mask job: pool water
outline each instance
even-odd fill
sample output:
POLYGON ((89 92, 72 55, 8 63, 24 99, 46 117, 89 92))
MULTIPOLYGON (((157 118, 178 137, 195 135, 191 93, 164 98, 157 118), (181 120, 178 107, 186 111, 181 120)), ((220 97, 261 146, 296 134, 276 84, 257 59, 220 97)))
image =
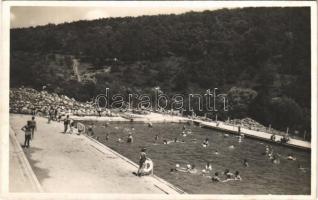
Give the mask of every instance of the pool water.
POLYGON ((154 174, 164 179, 187 192, 193 194, 289 194, 291 195, 310 194, 310 168, 311 158, 310 151, 301 150, 297 149, 265 142, 253 139, 245 138, 240 143, 237 136, 231 134, 227 137, 221 132, 192 125, 186 125, 186 129, 193 132, 185 137, 181 135, 183 124, 167 123, 153 124, 153 128, 149 128, 147 124, 129 123, 111 124, 106 127, 102 124, 99 121, 94 128, 94 132, 99 141, 124 156, 138 163, 141 148, 147 147, 147 156, 153 160, 154 164, 154 174), (234 181, 213 183, 210 179, 202 175, 201 171, 208 160, 212 165, 212 171, 210 175, 219 172, 221 180, 226 179, 222 173, 225 169, 229 169, 233 173, 238 169, 243 181, 234 181), (273 164, 263 153, 267 144, 272 146, 275 153, 281 154, 280 164, 273 164), (194 164, 198 170, 198 174, 193 174, 181 172, 170 172, 170 169, 175 167, 177 163, 184 168, 187 164, 194 164), (184 143, 178 142, 177 143, 163 144, 163 140, 172 140, 176 137, 180 140, 184 140, 184 143), (126 143, 129 131, 133 133, 134 142, 132 144, 126 143), (206 149, 200 144, 208 137, 210 144, 206 149), (286 160, 287 154, 293 154, 297 159, 296 161, 286 160), (305 168, 309 168, 305 172, 298 169, 299 164, 305 168), (243 159, 248 159, 249 167, 243 165, 243 159), (155 141, 155 135, 159 135, 159 139, 155 141), (118 142, 118 138, 122 138, 124 142, 118 142), (110 135, 106 141, 106 133, 110 135), (228 147, 234 145, 234 150, 228 147), (215 154, 216 149, 220 154, 215 154))

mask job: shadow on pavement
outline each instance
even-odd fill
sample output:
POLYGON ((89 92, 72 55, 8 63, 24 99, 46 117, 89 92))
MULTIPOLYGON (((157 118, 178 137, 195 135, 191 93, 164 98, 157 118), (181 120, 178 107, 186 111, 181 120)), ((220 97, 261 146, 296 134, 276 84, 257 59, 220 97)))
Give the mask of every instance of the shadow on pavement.
POLYGON ((42 168, 35 166, 41 161, 32 159, 32 153, 36 152, 37 151, 42 151, 43 149, 35 147, 30 146, 29 148, 24 148, 24 152, 31 166, 31 167, 39 182, 42 184, 43 180, 49 178, 49 170, 47 169, 42 168))

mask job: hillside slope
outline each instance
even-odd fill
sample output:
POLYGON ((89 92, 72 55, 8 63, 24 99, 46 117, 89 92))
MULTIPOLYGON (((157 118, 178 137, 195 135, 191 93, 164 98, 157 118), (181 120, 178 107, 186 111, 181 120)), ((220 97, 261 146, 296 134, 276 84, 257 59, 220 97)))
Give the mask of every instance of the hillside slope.
MULTIPOLYGON (((153 88, 158 86, 167 94, 196 92, 201 94, 207 89, 219 88, 221 92, 229 94, 231 107, 229 112, 218 113, 221 118, 233 117, 238 118, 251 117, 263 123, 281 129, 291 128, 310 131, 310 8, 245 8, 243 9, 223 9, 214 11, 192 12, 179 15, 170 15, 112 18, 34 27, 11 30, 11 88, 23 85, 39 88, 43 85, 49 85, 49 90, 81 100, 87 100, 104 91, 107 86, 115 92, 127 93, 132 91, 139 93, 151 93, 153 88), (79 60, 78 70, 80 74, 80 83, 72 70, 72 58, 79 60)), ((195 110, 199 114, 205 113, 195 110)))

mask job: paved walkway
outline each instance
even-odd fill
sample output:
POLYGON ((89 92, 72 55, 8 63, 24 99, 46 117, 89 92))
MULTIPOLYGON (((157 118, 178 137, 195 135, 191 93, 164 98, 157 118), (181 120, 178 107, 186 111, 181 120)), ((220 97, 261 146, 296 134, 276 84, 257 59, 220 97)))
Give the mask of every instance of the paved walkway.
MULTIPOLYGON (((52 122, 47 125, 47 119, 43 118, 37 117, 38 130, 35 133, 35 137, 31 144, 31 148, 24 150, 34 172, 42 187, 44 192, 69 193, 147 193, 170 194, 177 194, 180 192, 173 186, 161 179, 155 176, 141 177, 137 177, 131 173, 137 170, 136 165, 129 160, 119 155, 108 148, 82 135, 66 135, 62 133, 63 127, 63 123, 52 122)), ((21 145, 24 140, 24 133, 19 129, 32 117, 29 115, 20 115, 10 114, 10 124, 13 130, 17 135, 16 137, 21 145)), ((11 166, 16 169, 19 166, 11 166)))
POLYGON ((20 144, 14 134, 14 132, 10 127, 9 147, 10 151, 9 162, 9 166, 13 166, 9 168, 9 186, 10 192, 41 192, 43 191, 25 155, 20 144))

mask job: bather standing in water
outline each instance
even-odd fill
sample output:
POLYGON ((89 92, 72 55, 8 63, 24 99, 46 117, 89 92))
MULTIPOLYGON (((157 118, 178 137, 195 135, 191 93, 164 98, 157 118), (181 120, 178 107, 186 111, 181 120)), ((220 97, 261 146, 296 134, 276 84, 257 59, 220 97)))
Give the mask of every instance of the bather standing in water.
POLYGON ((208 173, 212 171, 212 166, 210 162, 207 162, 205 166, 205 169, 202 170, 202 173, 208 173))
POLYGON ((207 147, 209 144, 209 139, 207 138, 203 141, 202 145, 203 147, 207 147))
POLYGON ((249 164, 246 158, 245 160, 244 158, 243 163, 244 167, 249 167, 249 164))
POLYGON ((133 137, 131 133, 129 133, 129 135, 127 139, 127 143, 133 143, 133 137))
POLYGON ((108 141, 109 139, 109 133, 106 133, 106 135, 105 140, 108 141))

